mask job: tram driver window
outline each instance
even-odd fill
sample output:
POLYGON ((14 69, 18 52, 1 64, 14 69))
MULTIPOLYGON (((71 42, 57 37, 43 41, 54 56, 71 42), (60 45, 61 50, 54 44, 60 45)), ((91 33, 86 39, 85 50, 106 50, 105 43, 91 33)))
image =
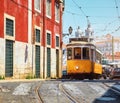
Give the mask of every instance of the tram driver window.
POLYGON ((81 59, 81 48, 74 48, 74 59, 81 59))
POLYGON ((67 50, 67 58, 68 60, 72 59, 72 49, 70 48, 68 49, 67 50))
POLYGON ((83 59, 89 59, 89 48, 83 48, 83 59))

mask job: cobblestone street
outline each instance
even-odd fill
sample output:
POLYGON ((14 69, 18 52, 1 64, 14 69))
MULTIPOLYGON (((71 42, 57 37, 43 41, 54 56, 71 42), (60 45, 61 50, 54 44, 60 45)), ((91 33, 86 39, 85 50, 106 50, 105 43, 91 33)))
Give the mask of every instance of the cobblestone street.
MULTIPOLYGON (((12 82, 6 81, 0 81, 0 103, 74 103, 74 101, 76 101, 75 103, 82 101, 82 102, 87 103, 98 103, 98 100, 101 101, 101 100, 105 102, 105 101, 111 103, 119 103, 120 101, 119 96, 120 98, 120 94, 114 92, 109 89, 112 87, 117 88, 117 91, 120 91, 120 82, 115 80, 116 81, 104 80, 98 80, 88 81, 90 80, 77 81, 55 80, 46 80, 48 81, 42 80, 24 80, 22 81, 10 81, 12 82), (106 83, 109 87, 103 84, 106 83), (111 101, 113 102, 110 102, 111 101)), ((104 102, 99 102, 99 103, 103 103, 104 102)))

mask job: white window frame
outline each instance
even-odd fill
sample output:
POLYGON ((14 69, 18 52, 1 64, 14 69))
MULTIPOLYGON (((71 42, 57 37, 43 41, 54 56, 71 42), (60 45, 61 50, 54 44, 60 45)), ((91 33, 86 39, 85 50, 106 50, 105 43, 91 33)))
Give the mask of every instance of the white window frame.
POLYGON ((59 23, 60 19, 60 4, 57 2, 55 2, 55 21, 59 23))
POLYGON ((52 0, 46 0, 46 16, 51 19, 52 11, 52 0))
POLYGON ((40 30, 40 42, 36 42, 36 31, 35 34, 35 44, 37 45, 41 45, 41 39, 42 41, 41 36, 41 28, 40 27, 35 25, 35 31, 36 29, 40 30))
POLYGON ((34 0, 34 5, 35 11, 39 12, 40 14, 41 10, 41 0, 34 0), (39 5, 39 9, 38 6, 38 4, 39 5), (39 1, 39 4, 38 3, 39 1))
POLYGON ((55 45, 56 49, 59 49, 60 47, 60 37, 57 33, 55 36, 55 45), (56 45, 56 41, 57 43, 56 37, 59 37, 59 46, 56 45))
POLYGON ((47 30, 46 33, 46 43, 47 47, 51 48, 52 42, 52 38, 51 31, 47 30), (50 35, 50 45, 47 44, 47 33, 51 34, 50 35))
POLYGON ((15 38, 15 17, 12 16, 5 13, 4 14, 4 35, 6 39, 13 40, 14 42, 15 38), (14 26, 13 31, 13 36, 7 35, 6 32, 6 18, 11 19, 9 20, 13 20, 13 28, 14 26))

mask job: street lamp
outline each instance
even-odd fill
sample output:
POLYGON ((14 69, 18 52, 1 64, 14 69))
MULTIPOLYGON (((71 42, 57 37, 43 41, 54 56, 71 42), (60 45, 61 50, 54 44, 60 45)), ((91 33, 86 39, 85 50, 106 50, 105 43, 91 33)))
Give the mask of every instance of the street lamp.
POLYGON ((72 34, 73 28, 70 26, 68 29, 68 33, 63 33, 63 37, 67 35, 70 36, 68 35, 72 34))
POLYGON ((68 35, 71 35, 73 30, 74 29, 70 26, 68 29, 68 33, 63 33, 63 41, 65 44, 69 43, 69 40, 70 36, 68 35))
POLYGON ((70 34, 71 34, 73 30, 71 26, 68 28, 69 35, 70 34))

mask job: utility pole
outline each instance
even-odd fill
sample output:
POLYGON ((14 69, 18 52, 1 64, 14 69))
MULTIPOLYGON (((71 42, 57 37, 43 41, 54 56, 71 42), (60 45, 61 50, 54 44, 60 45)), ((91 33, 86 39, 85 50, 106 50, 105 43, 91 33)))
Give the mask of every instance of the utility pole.
POLYGON ((114 62, 114 37, 112 35, 112 62, 114 62))

